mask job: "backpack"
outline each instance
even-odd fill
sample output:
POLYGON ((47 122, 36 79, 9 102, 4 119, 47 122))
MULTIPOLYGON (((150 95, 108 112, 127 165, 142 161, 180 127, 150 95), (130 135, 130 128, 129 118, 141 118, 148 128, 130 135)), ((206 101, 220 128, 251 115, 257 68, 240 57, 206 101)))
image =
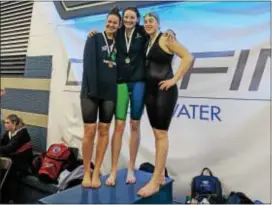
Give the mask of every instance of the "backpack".
POLYGON ((221 183, 218 178, 214 176, 209 168, 204 168, 199 176, 195 176, 192 181, 191 186, 191 188, 192 198, 196 199, 199 202, 206 198, 209 202, 213 204, 224 203, 224 199, 222 194, 222 190, 221 183), (209 176, 204 175, 204 171, 208 171, 209 175, 209 176))
POLYGON ((253 204, 255 203, 244 194, 245 193, 239 192, 231 192, 226 201, 226 204, 253 204))
POLYGON ((56 182, 59 175, 65 168, 69 163, 70 155, 71 157, 71 152, 69 147, 62 143, 58 144, 52 144, 49 148, 45 155, 38 173, 38 176, 41 181, 48 182, 56 182))

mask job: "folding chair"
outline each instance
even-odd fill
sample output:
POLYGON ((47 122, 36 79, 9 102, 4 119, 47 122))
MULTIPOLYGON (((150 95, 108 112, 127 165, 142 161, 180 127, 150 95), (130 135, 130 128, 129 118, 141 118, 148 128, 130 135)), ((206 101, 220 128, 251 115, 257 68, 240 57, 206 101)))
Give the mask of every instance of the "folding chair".
POLYGON ((8 158, 4 157, 0 157, 0 201, 1 203, 1 198, 2 188, 4 184, 5 181, 10 169, 12 164, 12 160, 8 158))

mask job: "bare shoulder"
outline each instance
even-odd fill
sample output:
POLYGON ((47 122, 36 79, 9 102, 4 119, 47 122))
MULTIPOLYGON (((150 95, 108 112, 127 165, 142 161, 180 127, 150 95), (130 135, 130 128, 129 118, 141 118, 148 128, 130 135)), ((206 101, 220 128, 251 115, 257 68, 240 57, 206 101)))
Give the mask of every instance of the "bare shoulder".
POLYGON ((185 57, 190 59, 194 58, 193 57, 190 53, 188 49, 181 43, 175 39, 167 41, 166 46, 170 51, 171 52, 177 55, 181 58, 185 57))
POLYGON ((169 36, 165 35, 162 35, 160 39, 162 43, 166 45, 171 42, 171 38, 170 40, 169 36))
POLYGON ((177 49, 185 49, 185 48, 178 40, 174 39, 167 39, 165 43, 166 47, 172 51, 172 52, 176 52, 177 49))
POLYGON ((158 44, 159 42, 159 46, 163 49, 162 50, 169 54, 173 54, 173 52, 171 52, 171 51, 168 47, 168 42, 169 40, 167 36, 163 35, 160 37, 158 44))

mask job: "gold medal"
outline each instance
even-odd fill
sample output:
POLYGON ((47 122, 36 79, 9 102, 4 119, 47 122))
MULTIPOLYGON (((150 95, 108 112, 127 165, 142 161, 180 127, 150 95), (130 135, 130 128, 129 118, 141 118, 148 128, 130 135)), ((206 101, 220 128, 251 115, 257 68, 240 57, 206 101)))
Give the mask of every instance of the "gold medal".
POLYGON ((130 62, 130 58, 128 57, 126 57, 125 62, 127 64, 131 63, 130 62))
POLYGON ((111 69, 113 67, 113 63, 114 62, 110 61, 109 60, 108 65, 111 69))

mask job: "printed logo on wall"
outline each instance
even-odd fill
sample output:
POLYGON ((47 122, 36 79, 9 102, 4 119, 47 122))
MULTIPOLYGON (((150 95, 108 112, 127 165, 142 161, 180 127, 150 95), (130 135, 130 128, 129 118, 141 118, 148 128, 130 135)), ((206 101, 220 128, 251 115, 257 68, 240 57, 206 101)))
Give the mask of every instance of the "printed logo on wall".
MULTIPOLYGON (((174 110, 173 117, 193 120, 197 119, 206 121, 219 122, 224 122, 223 112, 224 113, 223 107, 217 103, 219 101, 212 101, 213 103, 185 103, 185 99, 193 99, 194 102, 198 99, 215 100, 233 100, 262 101, 270 102, 270 96, 267 88, 270 87, 268 78, 269 72, 271 49, 266 41, 261 40, 256 34, 250 33, 241 40, 238 34, 246 28, 233 30, 232 25, 225 24, 226 28, 223 30, 213 25, 213 32, 207 32, 203 37, 205 40, 198 38, 193 38, 190 34, 198 31, 202 33, 202 25, 212 23, 214 14, 219 18, 223 18, 214 11, 201 20, 197 19, 191 12, 183 13, 183 18, 174 18, 180 15, 181 11, 193 9, 190 7, 198 4, 190 4, 172 3, 139 9, 142 15, 148 11, 152 10, 160 14, 162 30, 170 28, 174 30, 179 38, 192 53, 194 57, 194 61, 192 67, 178 84, 179 90, 179 99, 174 110), (231 43, 227 44, 221 38, 227 38, 231 43), (227 31, 237 35, 228 36, 227 31), (220 38, 214 38, 215 32, 220 38), (189 22, 198 22, 193 24, 189 22), (186 26, 188 23, 190 27, 186 26)), ((106 14, 93 18, 85 17, 70 21, 60 29, 69 57, 66 69, 66 77, 63 90, 66 92, 80 92, 83 70, 83 62, 82 55, 86 34, 91 27, 101 31, 103 28, 103 23, 106 14)), ((67 5, 77 7, 88 4, 77 2, 76 3, 67 5)), ((173 69, 177 68, 179 58, 173 59, 173 69)), ((251 17, 247 14, 241 23, 245 24, 251 17)), ((232 19, 234 15, 228 9, 225 13, 232 19)), ((245 11, 250 13, 255 7, 248 4, 249 8, 245 11)), ((209 11, 211 4, 206 3, 206 7, 203 11, 209 11)), ((267 30, 260 30, 262 35, 267 35, 267 30)), ((91 2, 93 6, 98 6, 100 2, 91 2)), ((260 5, 262 16, 264 6, 260 5)))
MULTIPOLYGON (((180 84, 179 88, 182 90, 186 90, 188 87, 190 79, 193 74, 227 74, 230 66, 219 67, 215 64, 214 66, 210 67, 203 67, 195 66, 197 59, 205 59, 211 62, 211 58, 234 57, 236 50, 231 51, 206 52, 192 53, 194 57, 194 62, 191 69, 187 72, 180 84)), ((256 59, 254 72, 248 87, 248 91, 258 91, 260 83, 262 79, 265 68, 268 62, 271 55, 271 49, 266 48, 262 48, 257 59, 256 59)), ((250 50, 242 50, 239 55, 236 67, 230 85, 228 89, 234 91, 239 89, 246 67, 248 60, 249 55, 250 57, 250 50)), ((81 70, 83 61, 84 60, 80 59, 70 58, 68 64, 67 73, 66 86, 72 86, 81 84, 81 79, 77 81, 73 81, 69 80, 70 73, 74 71, 70 68, 76 64, 80 64, 81 70)))

